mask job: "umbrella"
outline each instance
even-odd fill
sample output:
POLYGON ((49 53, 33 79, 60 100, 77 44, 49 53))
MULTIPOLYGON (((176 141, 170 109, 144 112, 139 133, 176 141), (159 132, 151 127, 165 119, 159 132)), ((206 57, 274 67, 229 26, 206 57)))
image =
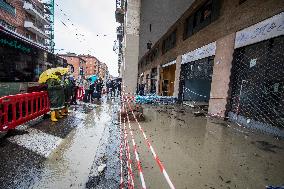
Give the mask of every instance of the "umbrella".
POLYGON ((98 78, 98 76, 97 75, 93 75, 88 78, 91 82, 92 83, 94 83, 98 78))
POLYGON ((62 75, 66 74, 68 72, 68 68, 58 67, 56 68, 52 68, 45 71, 40 75, 39 79, 39 83, 46 83, 47 80, 52 78, 55 79, 59 79, 58 75, 56 75, 56 73, 60 73, 62 75))

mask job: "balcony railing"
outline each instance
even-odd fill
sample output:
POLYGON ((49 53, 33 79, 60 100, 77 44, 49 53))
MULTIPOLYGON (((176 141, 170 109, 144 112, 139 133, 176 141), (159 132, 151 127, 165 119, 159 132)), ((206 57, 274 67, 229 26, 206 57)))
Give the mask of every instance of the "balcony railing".
POLYGON ((115 12, 116 22, 121 23, 125 22, 124 21, 124 9, 120 8, 117 8, 115 12))
POLYGON ((122 26, 118 26, 117 29, 117 33, 116 31, 117 35, 117 38, 120 40, 122 40, 124 34, 123 27, 122 26))
POLYGON ((44 17, 44 15, 43 11, 42 11, 38 8, 37 8, 32 4, 28 2, 25 1, 24 4, 23 8, 29 13, 34 16, 40 19, 43 23, 47 25, 50 24, 50 21, 44 17))
POLYGON ((43 30, 34 25, 34 23, 30 21, 25 21, 24 23, 24 27, 28 29, 26 30, 28 30, 36 34, 36 35, 40 35, 39 36, 46 39, 47 38, 48 38, 50 37, 46 34, 45 33, 43 30))
POLYGON ((14 16, 16 15, 16 9, 14 7, 3 0, 0 0, 0 9, 4 10, 5 11, 14 16))

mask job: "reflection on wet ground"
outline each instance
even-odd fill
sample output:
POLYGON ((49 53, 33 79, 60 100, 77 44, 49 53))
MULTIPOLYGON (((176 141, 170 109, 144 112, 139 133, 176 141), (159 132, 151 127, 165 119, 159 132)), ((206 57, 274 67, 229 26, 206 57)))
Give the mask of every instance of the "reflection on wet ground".
MULTIPOLYGON (((107 101, 104 97, 101 104, 81 104, 71 107, 70 115, 54 124, 47 119, 40 118, 33 124, 29 124, 20 130, 10 133, 4 138, 0 140, 0 188, 79 188, 98 189, 119 188, 120 176, 120 161, 119 156, 120 136, 120 129, 118 118, 120 107, 119 99, 107 101)), ((165 105, 156 106, 144 105, 144 112, 146 119, 141 125, 174 184, 176 188, 204 189, 235 188, 246 189, 244 188, 254 189, 265 188, 266 185, 282 185, 284 180, 284 142, 265 135, 259 134, 224 121, 207 118, 203 116, 194 116, 190 108, 181 106, 165 105)), ((169 188, 147 145, 136 123, 131 121, 132 128, 138 151, 147 188, 169 188)), ((138 172, 134 157, 132 145, 130 148, 135 179, 135 188, 141 188, 138 172)), ((127 180, 126 167, 124 163, 124 180, 127 180)), ((132 144, 130 134, 127 141, 132 144)))
MULTIPOLYGON (((114 159, 112 165, 110 160, 117 156, 110 157, 116 149, 116 145, 109 145, 109 140, 111 132, 116 133, 112 128, 117 126, 117 116, 118 102, 112 101, 107 102, 105 97, 100 105, 92 104, 86 104, 82 103, 70 108, 70 115, 56 123, 52 123, 47 119, 41 118, 33 124, 28 124, 20 127, 21 129, 9 133, 6 137, 1 139, 0 148, 0 163, 1 169, 0 176, 1 188, 86 188, 86 184, 90 176, 91 170, 96 168, 91 166, 96 162, 97 153, 103 135, 107 147, 105 153, 108 157, 107 170, 117 176, 117 174, 112 169, 114 164, 118 166, 114 159)), ((108 179, 108 183, 111 178, 105 177, 108 179)))

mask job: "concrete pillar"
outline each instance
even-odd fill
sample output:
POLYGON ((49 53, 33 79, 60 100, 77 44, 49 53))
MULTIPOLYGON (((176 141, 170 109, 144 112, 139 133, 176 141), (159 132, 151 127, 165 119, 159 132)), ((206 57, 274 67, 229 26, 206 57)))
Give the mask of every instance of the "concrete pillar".
POLYGON ((159 64, 157 67, 157 75, 156 88, 156 94, 159 95, 159 91, 160 77, 160 71, 161 67, 159 64))
POLYGON ((125 51, 123 70, 122 78, 124 82, 125 88, 125 92, 128 93, 134 94, 136 91, 138 76, 138 67, 139 45, 139 38, 140 16, 140 10, 141 4, 140 0, 128 0, 127 6, 127 10, 125 20, 125 39, 124 37, 125 46, 124 53, 125 51))
POLYGON ((226 107, 228 100, 228 95, 232 64, 234 49, 235 37, 235 33, 228 35, 216 41, 216 52, 214 62, 213 73, 211 87, 211 91, 209 105, 209 114, 214 116, 225 117, 226 107))
POLYGON ((181 67, 182 56, 180 55, 179 55, 176 60, 176 65, 175 76, 174 91, 174 92, 173 96, 177 98, 178 98, 179 90, 180 77, 181 67))

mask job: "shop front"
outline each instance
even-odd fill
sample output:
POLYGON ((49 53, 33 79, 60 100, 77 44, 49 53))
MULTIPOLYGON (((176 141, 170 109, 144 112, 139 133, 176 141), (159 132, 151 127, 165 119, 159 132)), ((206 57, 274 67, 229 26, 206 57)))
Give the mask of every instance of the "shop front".
MULTIPOLYGON (((282 13, 273 17, 236 33, 235 50, 233 58, 230 89, 231 93, 229 113, 229 117, 234 121, 236 121, 243 125, 260 129, 273 134, 278 135, 281 131, 276 129, 279 128, 284 129, 284 45, 284 28, 283 26, 284 14, 282 13)), ((283 138, 284 134, 282 130, 283 138)))
POLYGON ((153 68, 151 69, 150 82, 150 93, 152 94, 156 94, 157 79, 158 74, 157 69, 158 68, 153 68))
POLYGON ((180 76, 179 99, 185 102, 187 101, 197 103, 195 102, 201 103, 208 104, 210 97, 211 85, 213 70, 215 50, 216 50, 216 44, 215 42, 195 50, 183 55, 182 58, 181 72, 180 76))
POLYGON ((1 28, 0 31, 0 91, 0 96, 18 93, 27 91, 28 83, 31 82, 37 82, 40 74, 46 67, 47 54, 44 48, 36 45, 24 38, 22 38, 15 33, 12 33, 1 28))
POLYGON ((160 87, 159 92, 160 90, 160 95, 165 96, 173 96, 174 92, 175 75, 176 67, 176 60, 175 60, 161 66, 160 75, 160 87))

